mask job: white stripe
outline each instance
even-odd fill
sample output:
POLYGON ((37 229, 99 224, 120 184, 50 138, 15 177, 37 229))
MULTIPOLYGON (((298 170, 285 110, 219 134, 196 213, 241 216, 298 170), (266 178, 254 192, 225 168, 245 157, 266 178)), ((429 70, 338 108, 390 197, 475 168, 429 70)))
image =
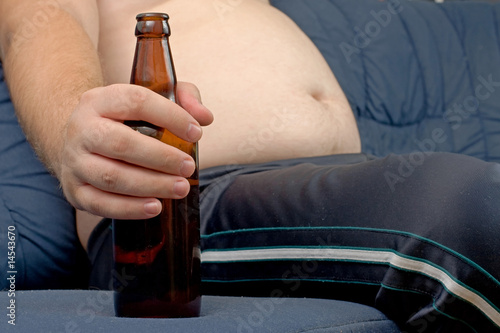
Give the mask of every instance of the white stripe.
POLYGON ((481 296, 471 290, 466 288, 452 279, 450 275, 445 271, 422 261, 407 258, 390 251, 375 251, 352 249, 335 249, 323 248, 319 249, 303 248, 275 248, 271 249, 259 249, 224 251, 203 251, 201 259, 202 263, 219 262, 233 262, 267 260, 343 260, 380 263, 389 264, 399 268, 424 274, 433 278, 442 283, 449 292, 469 302, 475 306, 487 316, 498 326, 500 326, 500 313, 494 308, 481 296))

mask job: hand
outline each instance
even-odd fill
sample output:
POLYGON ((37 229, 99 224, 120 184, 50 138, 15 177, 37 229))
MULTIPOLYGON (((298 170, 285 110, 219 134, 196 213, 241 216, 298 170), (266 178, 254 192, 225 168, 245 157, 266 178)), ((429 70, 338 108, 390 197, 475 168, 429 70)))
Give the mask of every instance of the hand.
POLYGON ((61 166, 58 176, 67 199, 76 208, 98 216, 120 219, 144 219, 154 217, 161 212, 161 203, 157 198, 166 198, 177 199, 185 197, 189 191, 189 184, 185 177, 189 177, 195 170, 194 160, 187 154, 162 142, 138 133, 122 123, 126 120, 142 120, 164 128, 186 141, 195 142, 201 138, 202 132, 200 125, 209 125, 214 118, 209 110, 201 104, 198 90, 192 84, 178 83, 177 94, 180 106, 154 92, 139 86, 122 84, 92 89, 84 94, 69 120, 66 128, 64 148, 61 157, 61 166))

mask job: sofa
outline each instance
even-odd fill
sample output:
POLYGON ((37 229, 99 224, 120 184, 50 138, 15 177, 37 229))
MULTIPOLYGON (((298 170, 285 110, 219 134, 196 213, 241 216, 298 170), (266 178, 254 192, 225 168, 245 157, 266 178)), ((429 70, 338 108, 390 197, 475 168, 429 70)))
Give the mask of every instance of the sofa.
MULTIPOLYGON (((391 153, 422 154, 439 151, 463 154, 489 161, 500 162, 500 66, 490 66, 500 63, 500 6, 490 2, 468 1, 451 1, 437 4, 431 1, 391 0, 271 0, 272 4, 293 19, 317 46, 335 74, 354 112, 359 127, 363 152, 381 157, 391 153)), ((417 326, 401 328, 369 302, 360 303, 340 299, 322 299, 320 290, 315 294, 316 298, 300 297, 287 298, 277 295, 251 295, 245 290, 203 296, 202 311, 200 318, 180 319, 135 319, 114 317, 112 291, 76 289, 48 290, 13 290, 8 288, 0 294, 0 306, 3 310, 0 331, 39 332, 246 332, 271 332, 275 333, 306 332, 324 333, 329 332, 425 332, 429 323, 422 319, 417 326)), ((0 94, 0 107, 7 102, 5 83, 0 94)))

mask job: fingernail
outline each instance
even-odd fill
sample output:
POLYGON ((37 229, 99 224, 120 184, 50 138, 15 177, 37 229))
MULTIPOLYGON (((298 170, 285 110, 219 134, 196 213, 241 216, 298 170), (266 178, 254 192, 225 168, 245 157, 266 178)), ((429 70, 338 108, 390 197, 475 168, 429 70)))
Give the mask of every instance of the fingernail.
POLYGON ((146 203, 144 206, 144 210, 147 214, 156 216, 157 215, 161 212, 161 204, 157 201, 153 201, 146 203))
POLYGON ((202 130, 200 126, 195 124, 191 123, 188 128, 188 130, 187 134, 190 141, 194 142, 198 141, 201 137, 202 133, 202 130))
POLYGON ((185 160, 187 161, 183 161, 181 167, 180 171, 180 175, 186 177, 190 177, 193 173, 195 169, 195 165, 193 161, 189 160, 185 160))
POLYGON ((186 180, 178 180, 174 185, 174 192, 177 196, 182 198, 186 196, 188 194, 189 190, 189 185, 186 180))

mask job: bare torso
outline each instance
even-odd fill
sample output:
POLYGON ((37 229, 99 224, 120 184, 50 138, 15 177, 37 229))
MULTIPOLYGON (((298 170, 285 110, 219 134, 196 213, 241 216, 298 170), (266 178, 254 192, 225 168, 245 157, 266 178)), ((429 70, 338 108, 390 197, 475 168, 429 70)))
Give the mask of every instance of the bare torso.
MULTIPOLYGON (((200 89, 204 104, 213 112, 215 119, 213 124, 205 128, 199 149, 201 169, 213 166, 228 164, 254 163, 289 158, 360 152, 359 134, 350 107, 332 72, 319 52, 312 43, 290 19, 271 6, 267 0, 219 0, 215 1, 199 0, 98 0, 100 16, 100 27, 99 50, 107 83, 129 83, 131 69, 136 40, 134 34, 136 14, 143 12, 165 12, 169 14, 172 33, 171 44, 178 80, 194 83, 200 89)), ((90 233, 101 218, 77 211, 78 232, 84 248, 90 233)))
POLYGON ((157 0, 143 1, 121 0, 100 0, 100 35, 99 50, 101 54, 107 83, 128 83, 136 39, 134 35, 135 15, 141 12, 165 12, 169 14, 172 33, 171 43, 178 79, 196 84, 201 92, 204 104, 214 113, 215 122, 204 130, 204 135, 200 143, 200 167, 204 168, 221 164, 250 163, 289 158, 359 151, 360 147, 357 129, 349 106, 335 78, 317 49, 292 21, 270 5, 267 0, 221 0, 217 1, 195 0, 157 0))

